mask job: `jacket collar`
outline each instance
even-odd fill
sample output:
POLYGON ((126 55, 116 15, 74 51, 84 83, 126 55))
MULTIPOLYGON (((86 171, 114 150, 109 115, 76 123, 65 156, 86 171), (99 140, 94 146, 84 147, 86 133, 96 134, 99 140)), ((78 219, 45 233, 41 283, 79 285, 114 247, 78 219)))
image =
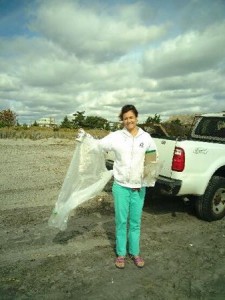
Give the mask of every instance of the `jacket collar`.
MULTIPOLYGON (((122 131, 124 134, 130 137, 133 137, 131 133, 125 128, 123 128, 122 131)), ((142 128, 138 127, 136 128, 138 128, 138 132, 136 136, 134 136, 135 138, 141 135, 142 133, 143 135, 143 131, 144 132, 142 128)))

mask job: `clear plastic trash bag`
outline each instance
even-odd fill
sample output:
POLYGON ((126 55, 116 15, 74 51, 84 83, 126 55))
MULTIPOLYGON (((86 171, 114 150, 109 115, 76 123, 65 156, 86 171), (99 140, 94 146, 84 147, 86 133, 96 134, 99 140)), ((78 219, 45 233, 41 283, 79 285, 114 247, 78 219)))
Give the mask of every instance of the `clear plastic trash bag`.
POLYGON ((106 170, 104 153, 98 146, 98 141, 89 135, 85 134, 77 139, 78 141, 69 167, 56 203, 48 222, 49 226, 55 227, 62 231, 66 229, 69 216, 72 211, 81 204, 94 197, 101 192, 112 176, 112 171, 106 170))
POLYGON ((143 177, 143 186, 150 187, 156 186, 155 185, 155 183, 157 179, 162 168, 163 163, 159 161, 156 152, 156 157, 151 155, 151 152, 149 152, 145 154, 144 166, 143 177))
POLYGON ((150 187, 156 186, 155 185, 155 183, 159 175, 160 171, 162 168, 162 163, 158 161, 153 161, 146 163, 144 166, 144 171, 143 186, 150 187))

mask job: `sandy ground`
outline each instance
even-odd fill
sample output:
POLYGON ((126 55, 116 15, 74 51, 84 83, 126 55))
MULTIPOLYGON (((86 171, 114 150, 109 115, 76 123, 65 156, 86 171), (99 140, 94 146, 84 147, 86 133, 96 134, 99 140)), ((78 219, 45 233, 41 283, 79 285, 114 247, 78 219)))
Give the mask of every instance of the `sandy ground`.
POLYGON ((210 223, 199 220, 191 213, 191 209, 181 200, 147 195, 143 214, 141 244, 142 253, 147 265, 142 269, 138 269, 128 258, 125 270, 116 269, 114 265, 115 252, 114 233, 114 217, 112 197, 109 183, 101 194, 78 208, 68 222, 68 229, 64 232, 59 232, 55 229, 49 228, 47 222, 55 203, 66 172, 75 147, 75 141, 51 139, 38 141, 22 140, 0 140, 0 211, 0 299, 135 299, 225 299, 225 219, 210 223))

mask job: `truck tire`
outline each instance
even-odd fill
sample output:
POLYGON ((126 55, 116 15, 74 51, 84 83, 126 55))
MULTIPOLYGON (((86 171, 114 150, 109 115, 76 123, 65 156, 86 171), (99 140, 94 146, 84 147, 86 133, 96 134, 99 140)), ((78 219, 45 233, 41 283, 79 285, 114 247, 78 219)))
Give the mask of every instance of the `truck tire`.
POLYGON ((218 176, 213 176, 209 182, 205 192, 202 196, 196 198, 195 205, 195 209, 197 214, 200 219, 208 221, 213 221, 221 219, 225 216, 225 178, 218 176))

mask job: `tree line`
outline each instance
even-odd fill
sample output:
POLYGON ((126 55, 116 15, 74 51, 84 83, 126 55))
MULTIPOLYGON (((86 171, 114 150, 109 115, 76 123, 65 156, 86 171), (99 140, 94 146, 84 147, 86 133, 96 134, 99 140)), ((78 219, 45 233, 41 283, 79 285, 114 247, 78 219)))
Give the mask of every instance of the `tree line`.
MULTIPOLYGON (((102 117, 98 116, 85 116, 85 111, 78 111, 73 114, 73 118, 71 121, 66 115, 63 120, 56 128, 64 128, 75 129, 79 128, 98 129, 102 129, 109 130, 113 131, 120 128, 120 123, 110 122, 106 119, 102 117)), ((139 124, 143 129, 146 126, 150 126, 153 124, 162 124, 169 134, 175 136, 186 136, 190 128, 187 128, 187 126, 184 126, 178 118, 170 122, 162 122, 161 117, 158 113, 153 116, 149 116, 143 124, 139 124)), ((17 120, 17 114, 10 109, 0 110, 0 128, 4 127, 8 127, 19 126, 27 127, 27 124, 20 125, 17 120)), ((39 126, 38 122, 34 120, 34 123, 30 126, 39 126)))
POLYGON ((64 118, 60 125, 61 128, 76 128, 74 129, 81 128, 85 128, 102 129, 109 130, 110 128, 110 122, 106 119, 102 117, 96 116, 85 116, 85 111, 78 111, 72 115, 75 117, 71 120, 66 116, 64 118))
MULTIPOLYGON (((77 128, 84 127, 91 128, 104 129, 109 130, 110 128, 110 122, 106 119, 102 117, 98 116, 85 116, 85 111, 78 111, 72 115, 75 117, 71 120, 69 120, 68 116, 65 116, 63 120, 59 126, 62 128, 77 128)), ((17 120, 17 114, 8 108, 7 110, 1 110, 0 113, 0 127, 5 127, 20 126, 20 125, 17 120)), ((155 115, 154 117, 148 117, 145 123, 161 123, 161 119, 160 115, 156 114, 155 115)), ((34 126, 38 126, 38 121, 37 123, 36 119, 32 125, 34 126)), ((22 125, 26 125, 28 124, 24 124, 22 125)))

